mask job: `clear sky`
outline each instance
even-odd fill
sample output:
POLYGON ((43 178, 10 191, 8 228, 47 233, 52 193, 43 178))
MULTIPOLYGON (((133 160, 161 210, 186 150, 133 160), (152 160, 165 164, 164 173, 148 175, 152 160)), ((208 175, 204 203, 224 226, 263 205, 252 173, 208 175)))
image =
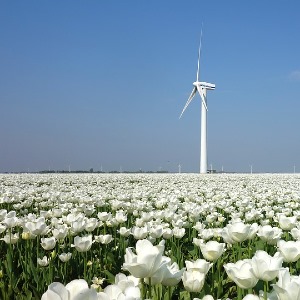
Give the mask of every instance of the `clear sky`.
POLYGON ((218 170, 244 172, 249 172, 252 164, 254 172, 291 172, 300 170, 300 0, 284 1, 179 1, 175 0, 131 1, 4 1, 0 2, 0 172, 15 171, 33 171, 53 169, 66 170, 90 169, 107 171, 112 170, 159 170, 178 171, 179 162, 183 172, 198 172, 200 147, 200 96, 196 96, 180 120, 179 116, 196 80, 197 54, 202 22, 203 30, 200 80, 216 83, 216 91, 208 91, 208 166, 218 170))

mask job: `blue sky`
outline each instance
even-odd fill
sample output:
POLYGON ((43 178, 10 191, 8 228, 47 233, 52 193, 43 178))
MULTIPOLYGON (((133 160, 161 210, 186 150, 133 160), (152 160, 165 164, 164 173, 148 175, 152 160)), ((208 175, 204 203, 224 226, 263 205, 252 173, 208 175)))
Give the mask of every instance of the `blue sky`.
POLYGON ((201 80, 216 83, 216 90, 208 93, 208 165, 218 170, 248 172, 252 164, 254 172, 292 172, 294 167, 300 172, 300 58, 299 19, 300 1, 288 1, 122 1, 0 1, 0 172, 55 169, 66 170, 90 169, 107 171, 112 170, 160 170, 177 171, 179 162, 184 172, 199 172, 200 132, 200 96, 195 97, 182 118, 178 118, 196 79, 197 55, 201 26, 203 22, 203 34, 201 60, 201 80))

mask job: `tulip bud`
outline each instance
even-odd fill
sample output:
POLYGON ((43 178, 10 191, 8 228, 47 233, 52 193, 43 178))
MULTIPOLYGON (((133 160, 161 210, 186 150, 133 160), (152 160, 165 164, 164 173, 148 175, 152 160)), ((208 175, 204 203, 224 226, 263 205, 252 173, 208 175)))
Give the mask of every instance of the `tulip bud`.
POLYGON ((87 266, 92 266, 93 262, 92 264, 92 261, 88 261, 87 264, 87 266))
POLYGON ((22 232, 21 236, 22 238, 22 239, 26 240, 30 239, 30 232, 22 232))

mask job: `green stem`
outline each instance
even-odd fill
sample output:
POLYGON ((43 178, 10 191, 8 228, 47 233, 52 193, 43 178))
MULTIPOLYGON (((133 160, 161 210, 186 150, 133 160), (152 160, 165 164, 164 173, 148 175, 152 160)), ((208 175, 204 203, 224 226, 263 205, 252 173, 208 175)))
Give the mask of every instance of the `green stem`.
POLYGON ((241 288, 237 286, 237 297, 238 295, 237 299, 239 300, 242 300, 242 289, 241 288))
POLYGON ((84 252, 83 253, 83 257, 84 271, 84 279, 87 280, 86 276, 87 262, 87 251, 86 251, 84 252))
POLYGON ((149 282, 148 289, 149 295, 149 299, 152 299, 152 290, 151 279, 149 276, 149 282))
POLYGON ((238 260, 241 260, 242 254, 242 247, 241 243, 239 243, 238 252, 238 260))
MULTIPOLYGON (((37 246, 36 244, 37 248, 37 252, 35 253, 37 253, 36 262, 36 269, 39 273, 39 266, 37 260, 39 257, 39 236, 36 237, 37 246)), ((37 289, 39 292, 39 280, 36 281, 37 289)))
POLYGON ((143 280, 141 280, 141 291, 142 299, 146 299, 146 294, 145 281, 143 280))
POLYGON ((221 293, 222 285, 223 284, 219 284, 222 282, 221 275, 221 270, 220 272, 221 266, 220 259, 218 259, 217 262, 217 266, 218 272, 217 270, 218 276, 218 281, 217 279, 218 284, 217 289, 217 299, 219 299, 221 293))
POLYGON ((168 286, 168 300, 171 300, 172 298, 172 287, 170 286, 168 286))
POLYGON ((211 268, 211 295, 214 295, 214 270, 215 268, 214 263, 211 268))
POLYGON ((264 300, 267 300, 267 296, 268 286, 268 282, 266 281, 264 281, 264 300))
POLYGON ((103 245, 105 248, 105 266, 107 266, 107 245, 103 245))
POLYGON ((12 278, 13 274, 12 266, 13 258, 13 252, 12 248, 11 239, 12 231, 10 227, 9 231, 10 239, 8 247, 9 251, 8 250, 9 260, 7 263, 9 264, 7 272, 8 270, 9 274, 9 279, 10 281, 9 283, 12 287, 13 285, 13 276, 12 278))
POLYGON ((294 275, 293 267, 292 262, 289 262, 289 271, 291 275, 294 275))
POLYGON ((67 271, 66 266, 67 262, 63 262, 63 268, 64 270, 63 275, 63 279, 65 285, 66 283, 66 278, 67 274, 66 273, 67 271))
POLYGON ((47 281, 46 280, 48 286, 49 285, 52 283, 52 265, 51 260, 50 260, 48 268, 47 281))

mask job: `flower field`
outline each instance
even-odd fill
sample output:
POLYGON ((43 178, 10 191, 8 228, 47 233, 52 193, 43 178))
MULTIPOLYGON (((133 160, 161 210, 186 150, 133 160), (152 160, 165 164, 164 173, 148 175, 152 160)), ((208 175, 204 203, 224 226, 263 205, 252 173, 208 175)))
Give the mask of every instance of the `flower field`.
POLYGON ((115 299, 120 300, 157 299, 250 300, 300 300, 300 174, 210 174, 206 175, 190 174, 0 174, 0 299, 78 299, 115 299))

